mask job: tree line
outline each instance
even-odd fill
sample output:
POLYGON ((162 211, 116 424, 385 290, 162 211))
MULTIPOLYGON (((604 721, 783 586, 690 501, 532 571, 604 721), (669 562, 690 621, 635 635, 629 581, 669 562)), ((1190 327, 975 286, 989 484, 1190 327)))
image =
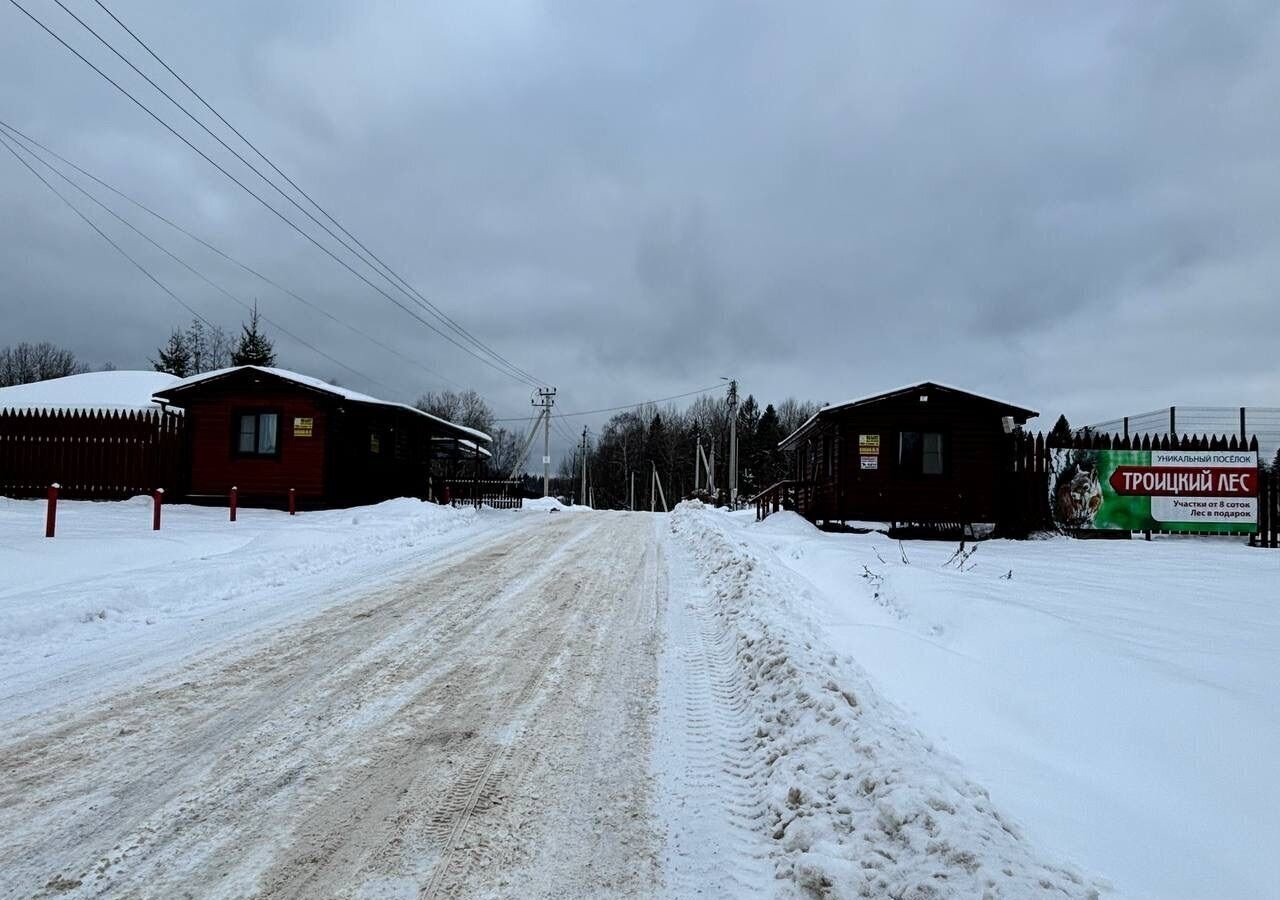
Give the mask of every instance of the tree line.
POLYGON ((241 333, 234 340, 222 327, 194 318, 186 329, 173 329, 167 342, 158 349, 155 358, 150 361, 156 371, 164 372, 183 378, 232 366, 251 365, 270 367, 276 365, 276 355, 273 342, 264 330, 255 304, 248 321, 241 324, 241 333))
MULTIPOLYGON (((711 500, 724 500, 728 490, 730 425, 735 421, 734 398, 703 395, 681 410, 672 404, 662 408, 650 405, 615 414, 587 443, 585 454, 589 485, 597 507, 622 509, 630 506, 632 478, 634 474, 636 508, 648 509, 657 496, 652 490, 652 473, 657 471, 668 505, 694 495, 699 443, 713 465, 712 472, 716 495, 708 493, 706 473, 699 478, 699 496, 711 500)), ((788 476, 787 459, 777 445, 818 410, 818 403, 790 398, 762 407, 751 394, 736 406, 739 496, 745 499, 788 476)), ((579 498, 584 450, 580 444, 562 460, 556 481, 557 494, 579 498)))

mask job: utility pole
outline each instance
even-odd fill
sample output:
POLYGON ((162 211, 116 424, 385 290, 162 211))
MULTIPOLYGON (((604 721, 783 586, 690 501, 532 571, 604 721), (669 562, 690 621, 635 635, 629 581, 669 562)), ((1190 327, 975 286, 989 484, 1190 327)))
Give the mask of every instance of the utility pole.
POLYGON ((549 496, 549 478, 550 468, 549 437, 551 417, 551 412, 556 394, 556 388, 539 388, 537 392, 539 400, 531 400, 531 404, 542 408, 544 447, 543 459, 544 475, 544 498, 549 496))
POLYGON ((728 483, 730 508, 736 508, 736 504, 738 488, 738 454, 736 425, 737 419, 738 393, 736 379, 730 379, 729 386, 730 437, 728 483))
POLYGON ((660 497, 665 512, 669 512, 669 510, 661 484, 660 477, 656 468, 656 463, 651 462, 652 470, 651 495, 651 512, 656 511, 655 494, 655 487, 657 497, 660 497))
POLYGON ((630 502, 629 506, 631 511, 635 511, 635 471, 630 471, 630 502))
POLYGON ((582 502, 589 505, 587 490, 587 459, 588 437, 588 430, 586 426, 583 427, 582 444, 581 475, 581 492, 582 502))

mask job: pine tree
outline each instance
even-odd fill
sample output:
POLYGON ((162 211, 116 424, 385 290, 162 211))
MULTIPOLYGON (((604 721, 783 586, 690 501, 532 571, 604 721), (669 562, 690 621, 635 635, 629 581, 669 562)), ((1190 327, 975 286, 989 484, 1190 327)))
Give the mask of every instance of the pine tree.
POLYGON ((755 465, 757 452, 756 433, 761 415, 755 396, 749 394, 738 409, 737 430, 737 449, 739 476, 739 496, 750 497, 763 487, 768 486, 759 484, 758 474, 755 465))
POLYGON ((192 374, 191 365, 191 355, 185 336, 181 331, 174 329, 166 345, 158 350, 158 358, 151 361, 155 370, 161 372, 165 372, 183 378, 192 374))
POLYGON ((242 332, 237 346, 231 356, 231 363, 236 366, 252 365, 266 367, 275 366, 276 358, 272 342, 260 329, 260 319, 255 302, 248 324, 242 324, 242 332))
POLYGON ((1072 443, 1073 432, 1065 415, 1060 415, 1054 426, 1049 433, 1047 440, 1049 446, 1062 447, 1068 446, 1072 443))
POLYGON ((767 488, 786 476, 785 456, 778 447, 778 443, 785 438, 779 415, 772 404, 768 404, 757 422, 754 441, 755 451, 751 464, 758 483, 757 490, 767 488))

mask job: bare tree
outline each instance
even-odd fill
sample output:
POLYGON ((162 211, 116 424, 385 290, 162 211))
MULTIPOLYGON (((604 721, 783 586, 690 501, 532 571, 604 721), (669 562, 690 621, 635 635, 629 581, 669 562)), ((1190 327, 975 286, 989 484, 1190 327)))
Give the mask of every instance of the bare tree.
POLYGON ((193 375, 228 367, 231 362, 233 343, 229 334, 217 325, 206 325, 198 319, 193 319, 185 334, 186 345, 190 355, 190 370, 193 375))
POLYGON ((491 433, 493 440, 488 449, 492 453, 489 464, 495 477, 506 478, 519 461, 517 455, 525 441, 525 434, 523 430, 513 431, 500 427, 491 433))
POLYGON ((818 411, 822 405, 811 401, 802 401, 788 397, 776 406, 779 428, 784 436, 791 434, 818 411))
POLYGON ((24 342, 0 349, 0 387, 30 383, 87 372, 89 367, 78 361, 73 352, 56 346, 48 341, 35 344, 24 342))
POLYGON ((495 425, 493 412, 485 400, 474 390, 469 389, 461 392, 447 390, 429 392, 421 396, 415 404, 418 409, 448 421, 491 434, 495 425))

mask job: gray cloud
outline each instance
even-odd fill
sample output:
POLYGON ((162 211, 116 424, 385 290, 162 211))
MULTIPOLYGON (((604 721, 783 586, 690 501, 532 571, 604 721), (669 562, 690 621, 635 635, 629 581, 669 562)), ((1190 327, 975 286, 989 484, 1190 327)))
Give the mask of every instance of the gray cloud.
MULTIPOLYGON (((187 8, 141 0, 116 10, 350 228, 472 332, 561 389, 565 408, 589 408, 685 390, 733 373, 758 397, 834 400, 925 377, 961 383, 1083 421, 1174 403, 1280 404, 1276 303, 1280 125, 1269 112, 1280 85, 1280 24, 1273 4, 911 4, 418 4, 226 3, 187 8)), ((6 5, 0 12, 0 115, 409 356, 489 395, 501 412, 523 413, 528 392, 446 345, 302 241, 6 5)), ((6 155, 0 155, 0 341, 56 339, 91 361, 138 367, 185 313, 115 255, 6 155)), ((404 399, 436 385, 428 376, 168 233, 156 232, 211 276, 404 399)), ((208 317, 233 325, 241 311, 161 257, 131 241, 127 246, 208 317)), ((284 363, 377 393, 388 393, 281 339, 284 363)), ((48 0, 22 0, 87 50, 91 47, 48 0)))

